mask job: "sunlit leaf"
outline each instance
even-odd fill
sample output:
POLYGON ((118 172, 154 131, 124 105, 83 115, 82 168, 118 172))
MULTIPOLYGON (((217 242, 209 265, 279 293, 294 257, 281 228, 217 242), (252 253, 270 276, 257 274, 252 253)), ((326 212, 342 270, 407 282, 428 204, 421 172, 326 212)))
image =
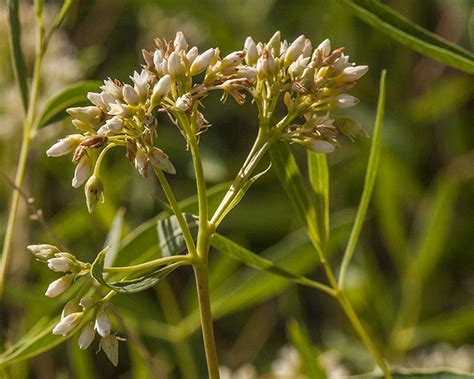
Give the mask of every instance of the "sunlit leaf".
MULTIPOLYGON (((173 215, 157 222, 157 229, 159 245, 162 256, 169 256, 179 254, 186 250, 186 243, 179 223, 175 215, 173 215)), ((198 217, 185 213, 183 216, 190 230, 192 237, 196 238, 197 236, 199 221, 198 217)))

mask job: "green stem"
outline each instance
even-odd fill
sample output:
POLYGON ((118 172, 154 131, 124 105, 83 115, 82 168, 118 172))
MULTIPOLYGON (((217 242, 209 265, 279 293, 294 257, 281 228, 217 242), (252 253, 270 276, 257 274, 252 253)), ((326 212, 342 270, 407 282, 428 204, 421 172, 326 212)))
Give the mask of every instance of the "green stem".
POLYGON ((176 256, 165 257, 145 262, 145 263, 130 266, 118 267, 105 267, 102 272, 107 272, 111 273, 116 272, 132 272, 146 270, 155 268, 164 265, 171 263, 178 262, 186 262, 191 265, 193 258, 191 255, 178 255, 176 256))
POLYGON ((217 353, 215 343, 214 335, 210 300, 209 296, 208 275, 207 261, 203 264, 195 265, 194 268, 195 277, 199 306, 201 325, 209 377, 211 379, 218 379, 219 377, 217 353))
POLYGON ((193 256, 197 255, 196 249, 192 235, 182 213, 178 203, 170 186, 162 170, 158 168, 153 169, 162 187, 180 226, 189 254, 193 256))

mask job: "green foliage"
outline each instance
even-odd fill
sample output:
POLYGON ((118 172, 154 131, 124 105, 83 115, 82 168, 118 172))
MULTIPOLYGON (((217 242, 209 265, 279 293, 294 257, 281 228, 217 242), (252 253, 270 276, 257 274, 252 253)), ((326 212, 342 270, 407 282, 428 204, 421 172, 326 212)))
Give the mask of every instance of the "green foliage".
MULTIPOLYGON (((186 243, 180 226, 175 215, 157 221, 157 229, 159 245, 161 255, 165 257, 180 254, 186 250, 186 243)), ((183 215, 186 222, 194 239, 197 237, 199 221, 198 217, 190 214, 185 213, 183 215)))

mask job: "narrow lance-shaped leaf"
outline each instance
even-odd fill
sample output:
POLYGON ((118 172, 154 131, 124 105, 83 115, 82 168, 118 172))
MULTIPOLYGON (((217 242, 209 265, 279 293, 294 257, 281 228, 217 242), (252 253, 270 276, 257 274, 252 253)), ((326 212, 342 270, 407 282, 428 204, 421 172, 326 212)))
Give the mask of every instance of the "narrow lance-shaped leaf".
POLYGON ((107 253, 105 257, 105 262, 103 263, 107 266, 111 266, 114 262, 116 257, 119 250, 122 233, 123 226, 124 222, 124 214, 125 212, 123 208, 120 208, 117 212, 115 216, 105 242, 104 248, 108 247, 107 253))
POLYGON ((8 0, 9 22, 9 45, 11 58, 15 79, 18 84, 21 96, 23 107, 26 113, 29 101, 29 93, 27 79, 27 71, 23 53, 21 47, 21 32, 19 18, 19 0, 8 0))
POLYGON ((67 117, 66 109, 72 107, 83 106, 88 104, 88 101, 86 97, 88 92, 94 92, 99 90, 100 82, 92 81, 83 81, 69 86, 62 90, 51 98, 46 104, 39 117, 37 127, 40 128, 52 123, 59 121, 67 117))
POLYGON ((91 266, 91 276, 100 283, 119 293, 125 293, 129 294, 143 291, 152 287, 165 278, 172 272, 180 266, 184 264, 183 262, 177 262, 161 268, 149 274, 137 278, 126 280, 112 282, 108 282, 104 279, 103 274, 105 254, 105 251, 101 251, 91 266))
POLYGON ((373 189, 377 172, 381 148, 381 130, 383 121, 385 105, 385 82, 386 72, 384 69, 381 74, 379 94, 375 124, 370 152, 362 194, 357 213, 348 243, 344 254, 339 277, 339 286, 343 289, 344 279, 346 274, 352 257, 355 250, 366 215, 373 189))
MULTIPOLYGON (((175 215, 173 215, 157 222, 158 241, 162 256, 169 256, 179 254, 186 250, 186 245, 184 237, 182 233, 181 228, 175 215)), ((183 215, 186 222, 194 239, 197 237, 197 234, 199 223, 198 217, 193 215, 184 213, 183 215)))
POLYGON ((338 0, 343 4, 349 7, 355 14, 355 15, 375 28, 401 43, 418 52, 445 64, 471 74, 474 74, 474 55, 473 53, 430 32, 409 20, 378 0, 338 0))

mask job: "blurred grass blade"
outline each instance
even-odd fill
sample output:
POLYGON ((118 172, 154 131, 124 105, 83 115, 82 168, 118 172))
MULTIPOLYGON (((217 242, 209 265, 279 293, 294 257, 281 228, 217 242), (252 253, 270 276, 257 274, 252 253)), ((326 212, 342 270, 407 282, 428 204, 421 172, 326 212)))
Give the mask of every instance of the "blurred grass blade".
POLYGON ((119 250, 122 235, 122 231, 124 222, 124 216, 125 212, 124 208, 120 208, 117 212, 115 216, 103 247, 104 248, 108 247, 107 253, 105 259, 104 266, 111 266, 113 265, 119 250))
POLYGON ((8 7, 9 27, 9 46, 11 58, 15 79, 18 84, 24 109, 26 114, 27 108, 28 110, 29 98, 28 79, 26 66, 21 46, 21 31, 19 19, 19 0, 7 0, 8 7))
POLYGON ((67 343, 68 363, 69 363, 70 371, 73 375, 74 378, 81 379, 90 379, 95 378, 94 362, 91 356, 92 352, 89 350, 82 351, 78 346, 78 335, 74 338, 69 340, 67 343))
POLYGON ((317 224, 323 250, 325 250, 329 236, 329 174, 326 154, 316 153, 308 150, 307 155, 309 176, 313 191, 313 197, 315 205, 315 209, 317 220, 317 224))
MULTIPOLYGON (((161 251, 161 255, 165 257, 179 254, 186 250, 186 243, 179 223, 175 215, 173 215, 157 222, 158 243, 161 251)), ((182 214, 186 222, 194 239, 197 237, 199 222, 198 217, 187 213, 182 214)))
POLYGON ((96 81, 81 81, 83 82, 76 83, 65 88, 51 98, 45 106, 38 119, 37 129, 52 123, 59 121, 67 117, 66 109, 72 107, 87 105, 89 102, 86 97, 87 93, 98 91, 101 83, 96 81))
POLYGON ((96 281, 117 292, 129 294, 143 291, 152 287, 165 278, 172 272, 185 263, 183 262, 177 262, 161 268, 151 273, 137 278, 112 282, 108 282, 104 279, 103 272, 104 267, 105 251, 103 250, 98 255, 95 261, 92 263, 90 271, 91 275, 96 281))
POLYGON ((471 74, 474 74, 474 55, 473 53, 430 32, 409 20, 378 0, 338 0, 343 4, 349 7, 355 14, 359 18, 390 37, 412 49, 422 54, 432 58, 442 63, 471 74))
POLYGON ((287 143, 277 142, 270 147, 270 156, 278 177, 289 199, 306 229, 310 238, 317 249, 321 250, 321 239, 318 232, 317 220, 315 210, 312 202, 304 184, 301 174, 294 157, 287 143))
POLYGON ((308 379, 326 379, 327 377, 326 372, 320 364, 318 358, 319 352, 312 344, 307 334, 307 332, 302 329, 296 320, 291 320, 288 324, 289 337, 292 344, 297 350, 302 361, 303 371, 308 379))
POLYGON ((234 259, 239 261, 255 269, 266 271, 285 278, 295 283, 303 285, 320 290, 332 295, 333 293, 332 289, 320 283, 290 272, 282 268, 270 261, 254 253, 231 240, 215 232, 211 240, 211 245, 219 251, 229 255, 234 259))
POLYGON ((360 234, 366 215, 370 200, 377 172, 381 149, 381 130, 383 121, 385 105, 385 86, 386 70, 383 70, 381 74, 379 94, 375 124, 372 140, 371 147, 364 184, 363 190, 357 213, 348 243, 346 248, 341 266, 339 277, 339 287, 343 288, 345 276, 347 272, 350 262, 355 250, 360 234))

